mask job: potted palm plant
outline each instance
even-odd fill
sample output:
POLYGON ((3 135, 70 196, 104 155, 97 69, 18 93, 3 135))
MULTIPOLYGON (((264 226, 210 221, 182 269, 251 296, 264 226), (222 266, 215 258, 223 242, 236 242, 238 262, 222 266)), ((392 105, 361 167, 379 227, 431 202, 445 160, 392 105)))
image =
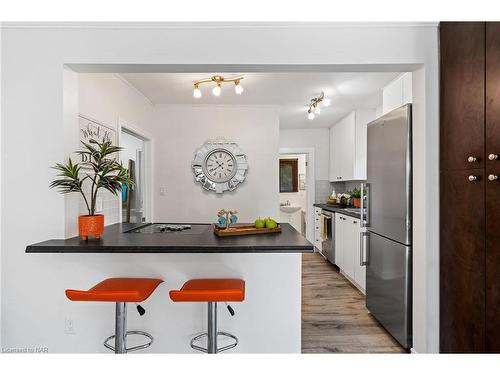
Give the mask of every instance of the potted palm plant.
POLYGON ((122 166, 113 156, 123 149, 117 146, 113 146, 111 141, 107 140, 100 142, 91 139, 88 144, 83 142, 83 149, 74 153, 80 155, 82 162, 74 164, 70 157, 66 164, 57 163, 53 168, 57 170, 59 178, 53 181, 50 185, 51 188, 57 188, 59 192, 63 194, 72 193, 78 193, 82 196, 88 211, 88 215, 80 215, 78 219, 79 229, 79 235, 83 240, 87 240, 91 235, 99 240, 104 231, 104 215, 100 214, 96 214, 96 201, 99 190, 104 189, 116 195, 121 191, 121 187, 125 184, 129 187, 133 184, 127 169, 122 166))

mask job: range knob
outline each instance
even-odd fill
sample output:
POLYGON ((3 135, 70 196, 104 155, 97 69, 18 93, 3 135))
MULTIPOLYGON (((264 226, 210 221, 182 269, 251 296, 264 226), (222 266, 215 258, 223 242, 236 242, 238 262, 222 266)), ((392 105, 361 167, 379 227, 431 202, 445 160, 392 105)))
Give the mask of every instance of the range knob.
POLYGON ((491 174, 488 176, 488 180, 490 181, 494 181, 498 179, 498 175, 491 174))
POLYGON ((488 158, 490 159, 488 160, 494 161, 492 160, 497 160, 499 157, 499 155, 495 154, 489 154, 488 158))
POLYGON ((467 160, 469 163, 472 163, 477 161, 477 158, 473 156, 469 156, 467 160))
POLYGON ((468 176, 468 180, 472 182, 478 180, 478 176, 470 175, 468 176))

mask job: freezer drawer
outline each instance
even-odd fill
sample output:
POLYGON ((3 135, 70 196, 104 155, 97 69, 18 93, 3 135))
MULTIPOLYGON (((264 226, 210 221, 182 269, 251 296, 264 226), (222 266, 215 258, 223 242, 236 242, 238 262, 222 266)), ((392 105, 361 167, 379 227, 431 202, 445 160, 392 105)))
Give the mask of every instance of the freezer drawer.
POLYGON ((411 248, 373 233, 369 231, 367 242, 366 293, 366 306, 372 314, 397 341, 405 348, 410 348, 412 343, 412 304, 411 275, 411 248))

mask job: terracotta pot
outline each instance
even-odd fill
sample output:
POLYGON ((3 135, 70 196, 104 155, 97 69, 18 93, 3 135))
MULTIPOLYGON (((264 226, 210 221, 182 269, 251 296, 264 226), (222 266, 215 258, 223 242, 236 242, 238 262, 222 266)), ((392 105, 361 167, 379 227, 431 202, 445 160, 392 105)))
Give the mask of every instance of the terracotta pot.
POLYGON ((359 198, 352 198, 352 202, 354 207, 356 208, 360 208, 361 206, 361 199, 359 198))
POLYGON ((104 232, 104 215, 82 215, 78 217, 79 231, 79 235, 82 240, 88 240, 89 236, 94 236, 96 240, 100 238, 104 232))

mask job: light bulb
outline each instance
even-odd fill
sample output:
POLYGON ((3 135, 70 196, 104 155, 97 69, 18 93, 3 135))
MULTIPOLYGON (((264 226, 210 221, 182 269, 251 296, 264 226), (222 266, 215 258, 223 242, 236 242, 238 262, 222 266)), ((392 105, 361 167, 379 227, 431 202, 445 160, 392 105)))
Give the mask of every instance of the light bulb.
POLYGON ((326 106, 330 106, 331 104, 331 100, 328 98, 324 98, 322 102, 323 105, 326 106))
POLYGON ((235 92, 237 95, 241 95, 242 94, 244 90, 242 86, 238 80, 235 84, 235 92))
POLYGON ((196 98, 201 98, 202 96, 201 90, 196 86, 193 91, 193 97, 196 98))
POLYGON ((309 109, 308 114, 308 118, 309 120, 313 120, 315 118, 315 114, 311 111, 309 109))
POLYGON ((221 94, 221 88, 219 84, 216 85, 218 86, 215 86, 212 90, 213 95, 216 96, 220 96, 221 94))
POLYGON ((319 115, 321 113, 321 109, 319 105, 317 105, 314 109, 314 113, 319 115))

